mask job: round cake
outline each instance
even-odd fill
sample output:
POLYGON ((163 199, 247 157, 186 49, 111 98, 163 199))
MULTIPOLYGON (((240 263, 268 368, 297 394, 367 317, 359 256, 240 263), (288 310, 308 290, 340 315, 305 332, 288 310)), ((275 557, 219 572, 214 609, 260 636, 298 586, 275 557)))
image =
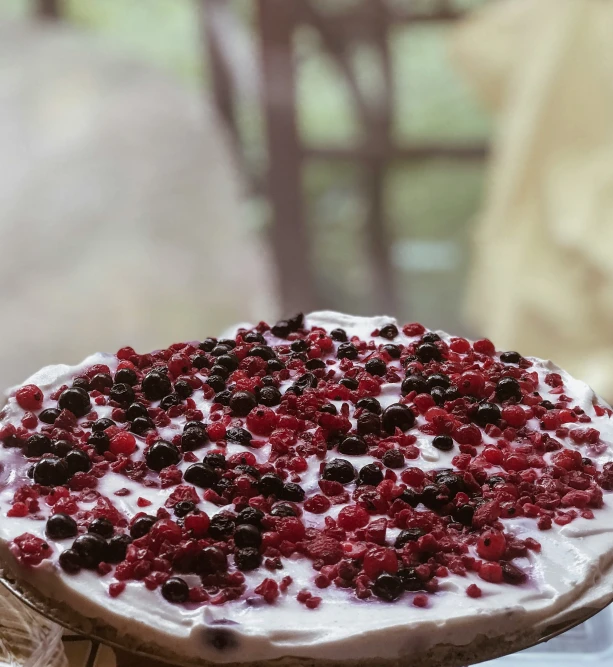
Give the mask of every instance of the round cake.
POLYGON ((467 647, 489 645, 493 655, 601 607, 613 597, 607 578, 613 561, 613 412, 590 388, 547 361, 496 349, 488 339, 473 341, 428 330, 416 323, 400 326, 390 317, 363 318, 319 311, 274 324, 241 325, 221 338, 178 344, 146 355, 127 347, 114 354, 95 354, 77 366, 48 366, 11 391, 0 415, 0 551, 4 576, 17 589, 63 619, 73 613, 124 646, 196 663, 260 663, 286 658, 292 662, 406 664, 426 655, 435 664, 438 647, 454 647, 459 661, 471 658, 467 647))

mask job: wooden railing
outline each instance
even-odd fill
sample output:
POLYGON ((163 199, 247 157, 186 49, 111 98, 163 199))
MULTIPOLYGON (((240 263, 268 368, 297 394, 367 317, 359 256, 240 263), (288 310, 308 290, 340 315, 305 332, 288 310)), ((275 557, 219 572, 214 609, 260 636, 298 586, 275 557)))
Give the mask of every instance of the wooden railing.
MULTIPOLYGON (((271 240, 279 276, 282 310, 287 313, 319 305, 314 271, 311 263, 302 186, 302 173, 305 162, 311 159, 348 162, 361 165, 362 189, 370 203, 367 224, 367 244, 373 279, 372 292, 379 311, 392 313, 397 311, 397 295, 390 253, 392 241, 387 231, 384 192, 385 171, 395 162, 440 158, 462 161, 484 160, 487 149, 484 143, 427 142, 398 144, 392 136, 394 90, 389 42, 389 31, 399 24, 456 21, 464 15, 443 1, 430 13, 413 11, 408 0, 406 9, 394 8, 384 0, 365 0, 346 13, 323 14, 312 0, 257 0, 262 81, 261 102, 265 122, 268 157, 268 171, 263 181, 272 212, 271 240), (362 129, 360 141, 351 147, 306 145, 301 139, 296 124, 296 71, 294 64, 293 37, 298 28, 306 24, 317 31, 323 48, 332 59, 348 89, 362 129), (364 41, 377 50, 384 93, 374 104, 361 90, 349 53, 350 45, 364 41)), ((213 87, 218 108, 239 147, 241 142, 237 131, 229 73, 218 47, 223 35, 211 35, 208 42, 213 87)), ((252 170, 249 177, 255 191, 262 187, 262 175, 252 170)), ((213 11, 221 0, 202 0, 205 11, 213 11)))

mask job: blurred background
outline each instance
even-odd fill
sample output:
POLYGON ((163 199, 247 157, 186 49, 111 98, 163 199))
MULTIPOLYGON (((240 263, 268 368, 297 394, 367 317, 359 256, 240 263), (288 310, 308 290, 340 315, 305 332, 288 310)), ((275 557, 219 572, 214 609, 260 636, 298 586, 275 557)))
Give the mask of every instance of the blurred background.
POLYGON ((93 349, 115 349, 129 342, 141 350, 218 332, 234 322, 274 318, 301 310, 329 308, 360 314, 386 314, 463 334, 491 336, 498 345, 554 359, 613 398, 608 247, 612 174, 607 146, 611 103, 610 4, 594 0, 22 0, 0 0, 0 302, 4 344, 0 353, 0 383, 10 385, 47 362, 76 362, 93 349), (586 247, 587 231, 602 241, 586 247))

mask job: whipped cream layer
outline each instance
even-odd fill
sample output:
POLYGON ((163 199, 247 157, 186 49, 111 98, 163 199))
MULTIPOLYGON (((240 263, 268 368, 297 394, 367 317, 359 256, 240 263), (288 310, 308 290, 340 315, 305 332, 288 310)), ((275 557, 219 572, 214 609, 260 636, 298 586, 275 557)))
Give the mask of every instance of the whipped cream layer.
MULTIPOLYGON (((441 644, 467 645, 480 635, 495 637, 538 628, 587 600, 596 610, 611 598, 610 569, 613 562, 613 493, 604 491, 604 505, 591 520, 579 517, 567 525, 539 531, 534 518, 501 518, 506 533, 523 540, 533 537, 543 549, 512 561, 529 575, 526 584, 518 585, 488 583, 470 570, 464 577, 452 574, 439 579, 438 591, 429 594, 427 607, 413 606, 414 592, 392 603, 374 597, 358 600, 352 591, 332 585, 322 590, 315 588, 313 562, 298 553, 283 559, 283 569, 270 572, 262 567, 245 574, 246 595, 224 604, 169 604, 158 590, 149 591, 141 581, 128 581, 125 590, 113 599, 108 592, 114 575, 85 570, 69 576, 58 565, 58 556, 72 541, 45 538, 45 523, 52 510, 42 501, 37 516, 7 517, 16 488, 31 483, 26 474, 32 463, 16 448, 0 449, 0 541, 3 557, 44 595, 65 603, 78 612, 99 619, 145 643, 157 644, 182 655, 223 663, 271 659, 287 656, 335 659, 397 658, 441 644), (53 549, 51 557, 28 569, 14 562, 10 547, 14 538, 30 532, 46 540, 53 549), (293 584, 270 605, 252 591, 267 577, 280 581, 289 574, 293 584), (309 609, 295 599, 297 592, 305 588, 323 599, 318 608, 309 609), (475 583, 483 594, 477 598, 469 597, 465 589, 475 583)), ((566 449, 578 449, 599 468, 613 460, 613 425, 608 414, 596 415, 595 405, 606 406, 586 384, 569 376, 551 362, 531 358, 530 372, 538 372, 541 398, 555 403, 559 398, 543 380, 550 372, 560 373, 564 383, 564 393, 592 419, 588 426, 601 432, 597 445, 577 445, 570 437, 558 438, 566 449)), ((155 515, 175 488, 148 487, 119 474, 108 474, 101 478, 95 491, 108 498, 127 519, 142 511, 155 515), (152 504, 144 508, 136 502, 141 497, 152 504), (116 496, 118 490, 128 488, 129 495, 116 496)), ((329 332, 338 327, 366 342, 376 340, 377 347, 388 342, 405 346, 420 339, 400 333, 391 342, 371 336, 373 331, 396 321, 388 317, 358 318, 331 312, 315 312, 305 318, 305 328, 320 327, 329 332)), ((49 395, 96 364, 106 364, 113 374, 119 362, 115 355, 95 354, 76 367, 60 365, 42 369, 23 384, 36 384, 45 394, 43 409, 57 406, 49 395)), ((417 430, 426 421, 421 414, 410 432, 417 436, 418 459, 405 461, 404 467, 418 467, 425 471, 454 468, 452 460, 459 448, 446 452, 432 447, 433 437, 417 430)), ((313 458, 299 479, 307 498, 319 492, 320 461, 313 458)), ((20 425, 24 413, 12 391, 0 416, 0 425, 20 425)), ((336 517, 344 505, 333 505, 325 514, 302 513, 302 519, 307 527, 322 528, 326 516, 336 517)), ((384 383, 377 397, 383 408, 399 401, 400 383, 384 383)), ((179 416, 157 431, 166 441, 181 433, 186 419, 179 416)), ((197 389, 192 397, 207 423, 212 403, 197 389)), ((348 458, 357 470, 374 459, 370 456, 344 456, 328 451, 328 458, 348 458)), ((202 499, 198 507, 210 517, 225 509, 202 499)), ((262 464, 268 460, 270 446, 250 450, 262 464)), ((131 458, 144 459, 145 440, 137 436, 138 448, 131 458)), ((99 418, 111 416, 111 406, 93 406, 99 418)), ((246 448, 228 441, 227 457, 246 448)), ((389 528, 385 539, 392 546, 399 529, 389 528)), ((267 343, 275 346, 284 343, 266 332, 267 343)), ((484 434, 481 447, 497 440, 484 434)), ((215 443, 195 452, 200 459, 215 443)), ((538 430, 538 419, 531 419, 526 426, 538 430)), ((281 394, 292 384, 293 377, 280 386, 281 394)), ((191 586, 197 576, 181 575, 191 586)), ((190 464, 182 460, 177 466, 184 472, 190 464)), ((452 339, 445 333, 437 332, 445 343, 452 339)), ((96 502, 78 504, 86 511, 96 502)), ((571 430, 587 424, 566 424, 571 430)), ((487 474, 494 474, 498 466, 491 466, 487 474)), ((397 359, 389 363, 402 369, 397 359)), ((340 411, 343 401, 333 401, 340 411)), ((351 494, 356 484, 346 486, 351 494)), ((230 558, 230 571, 236 569, 230 558)))

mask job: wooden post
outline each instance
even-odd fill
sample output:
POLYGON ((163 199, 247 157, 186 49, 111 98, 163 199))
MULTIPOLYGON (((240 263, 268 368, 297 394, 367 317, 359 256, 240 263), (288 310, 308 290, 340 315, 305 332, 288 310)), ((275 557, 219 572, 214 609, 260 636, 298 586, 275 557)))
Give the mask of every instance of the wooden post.
POLYGON ((372 149, 373 156, 365 162, 364 172, 365 188, 369 201, 369 210, 366 227, 368 248, 373 280, 373 287, 372 291, 377 313, 395 315, 397 311, 397 305, 395 271, 392 263, 391 254, 392 240, 386 224, 385 179, 392 154, 390 137, 391 131, 393 102, 391 62, 388 44, 388 27, 386 9, 383 0, 369 0, 374 13, 372 28, 372 39, 380 58, 383 89, 382 99, 374 106, 370 126, 365 128, 367 133, 366 142, 372 149))
POLYGON ((302 158, 297 129, 295 87, 295 69, 293 59, 292 39, 295 26, 295 20, 293 0, 258 0, 263 80, 263 102, 269 163, 268 168, 268 189, 272 214, 271 242, 277 268, 282 312, 287 315, 300 311, 308 311, 316 306, 315 289, 310 257, 308 232, 306 228, 302 192, 302 158))
POLYGON ((37 17, 46 20, 57 20, 61 18, 61 0, 36 0, 35 5, 35 13, 37 17))

